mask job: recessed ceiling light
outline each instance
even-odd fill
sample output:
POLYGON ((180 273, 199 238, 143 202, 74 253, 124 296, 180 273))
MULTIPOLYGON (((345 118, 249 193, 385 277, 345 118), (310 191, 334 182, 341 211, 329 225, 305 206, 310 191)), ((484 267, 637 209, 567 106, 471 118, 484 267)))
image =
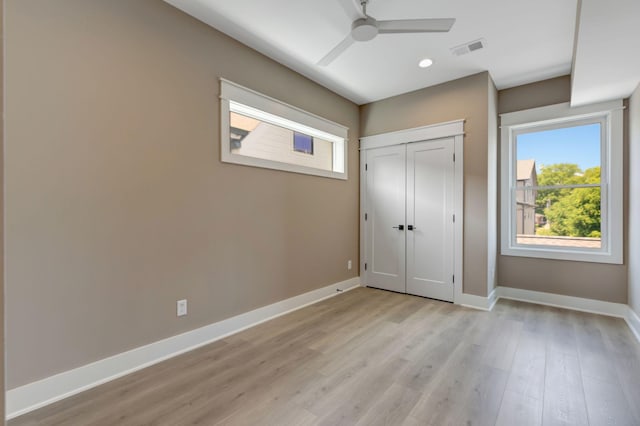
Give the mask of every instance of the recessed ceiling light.
POLYGON ((420 61, 418 65, 422 68, 427 68, 429 67, 433 64, 433 60, 429 59, 430 58, 425 58, 420 61))

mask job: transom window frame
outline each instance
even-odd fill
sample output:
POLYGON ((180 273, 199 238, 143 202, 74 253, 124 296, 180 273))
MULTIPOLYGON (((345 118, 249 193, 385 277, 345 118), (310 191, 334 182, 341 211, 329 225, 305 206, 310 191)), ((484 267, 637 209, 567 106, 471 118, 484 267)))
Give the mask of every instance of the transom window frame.
POLYGON ((221 161, 223 162, 325 177, 344 180, 348 180, 348 128, 344 126, 275 99, 220 77, 221 143, 221 161), (331 142, 333 146, 333 170, 326 170, 295 164, 237 154, 232 152, 230 138, 230 112, 234 112, 316 138, 331 142))
POLYGON ((621 100, 571 108, 569 103, 560 104, 503 114, 501 116, 501 255, 589 262, 619 264, 623 262, 623 104, 621 100), (601 248, 581 248, 518 244, 516 240, 516 166, 517 162, 516 151, 517 136, 526 133, 577 126, 591 123, 601 123, 601 248))

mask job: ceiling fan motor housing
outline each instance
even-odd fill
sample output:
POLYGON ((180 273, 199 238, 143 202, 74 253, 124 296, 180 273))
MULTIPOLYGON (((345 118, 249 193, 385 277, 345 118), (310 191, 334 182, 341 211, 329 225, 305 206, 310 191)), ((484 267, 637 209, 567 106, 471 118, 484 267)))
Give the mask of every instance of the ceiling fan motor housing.
POLYGON ((378 29, 377 22, 374 18, 366 17, 357 20, 353 22, 351 35, 354 40, 362 42, 371 40, 376 37, 378 33, 378 29))

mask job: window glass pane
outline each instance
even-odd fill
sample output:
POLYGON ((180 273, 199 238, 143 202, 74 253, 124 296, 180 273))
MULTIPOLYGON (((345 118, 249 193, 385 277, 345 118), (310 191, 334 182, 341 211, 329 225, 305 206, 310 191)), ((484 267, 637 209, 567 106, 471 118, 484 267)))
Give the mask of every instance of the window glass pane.
POLYGON ((596 122, 591 124, 518 134, 516 138, 516 186, 535 186, 568 185, 590 183, 600 183, 601 147, 601 124, 596 122))
POLYGON ((234 112, 230 112, 230 150, 234 154, 314 168, 329 171, 333 171, 333 159, 334 151, 332 142, 313 137, 282 127, 234 112))
POLYGON ((313 149, 314 137, 298 132, 294 132, 294 138, 293 142, 295 151, 301 152, 313 155, 313 149))
POLYGON ((580 248, 601 248, 601 188, 596 186, 591 188, 571 188, 547 190, 516 189, 515 200, 516 242, 520 245, 535 245, 580 248))

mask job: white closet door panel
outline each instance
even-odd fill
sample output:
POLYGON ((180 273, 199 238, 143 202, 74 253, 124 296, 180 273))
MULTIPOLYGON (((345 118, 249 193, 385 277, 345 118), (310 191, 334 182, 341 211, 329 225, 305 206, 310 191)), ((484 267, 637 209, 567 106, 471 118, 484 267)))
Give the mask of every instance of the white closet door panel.
POLYGON ((407 229, 406 265, 407 269, 407 293, 453 302, 453 254, 454 162, 453 157, 455 140, 451 139, 415 143, 407 145, 407 223, 413 230, 407 229))
POLYGON ((367 151, 366 192, 367 218, 366 225, 366 245, 368 266, 365 272, 365 285, 400 292, 406 292, 405 275, 405 230, 399 229, 405 227, 405 201, 406 185, 405 174, 406 152, 404 146, 392 146, 383 148, 375 149, 367 151))

